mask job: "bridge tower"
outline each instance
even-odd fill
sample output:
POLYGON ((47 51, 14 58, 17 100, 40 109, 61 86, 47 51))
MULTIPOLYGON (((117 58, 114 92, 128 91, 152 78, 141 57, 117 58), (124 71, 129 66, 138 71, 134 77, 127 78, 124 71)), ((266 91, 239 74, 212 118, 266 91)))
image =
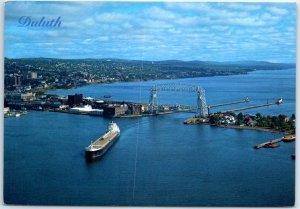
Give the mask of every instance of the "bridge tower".
POLYGON ((157 94, 157 90, 156 86, 153 86, 151 89, 150 100, 149 104, 150 102, 149 109, 150 113, 155 114, 159 113, 158 112, 158 107, 157 94))
POLYGON ((150 98, 149 105, 149 112, 153 114, 157 114, 159 109, 157 97, 157 91, 178 91, 191 92, 195 92, 197 95, 197 107, 193 108, 196 109, 196 117, 207 117, 208 113, 208 108, 206 104, 205 91, 202 87, 198 86, 183 84, 176 84, 172 83, 174 84, 164 84, 156 85, 151 88, 150 98))
POLYGON ((206 117, 208 114, 208 109, 206 103, 205 90, 203 88, 199 87, 197 87, 197 117, 206 117))

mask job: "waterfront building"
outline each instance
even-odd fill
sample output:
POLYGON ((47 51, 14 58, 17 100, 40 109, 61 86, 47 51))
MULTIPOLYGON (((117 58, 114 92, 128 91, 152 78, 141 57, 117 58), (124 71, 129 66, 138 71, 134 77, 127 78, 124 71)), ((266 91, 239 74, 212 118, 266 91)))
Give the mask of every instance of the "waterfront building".
POLYGON ((59 101, 55 101, 51 103, 50 106, 52 108, 59 108, 60 110, 60 106, 63 104, 59 101))
POLYGON ((25 101, 32 101, 35 97, 35 93, 29 92, 25 93, 17 92, 6 92, 5 94, 5 98, 8 102, 25 101))
POLYGON ((4 115, 8 113, 10 110, 10 108, 8 107, 4 107, 4 115))
POLYGON ((104 111, 103 113, 104 117, 119 117, 123 115, 125 115, 126 111, 128 110, 128 106, 126 105, 119 105, 121 106, 116 106, 106 107, 105 106, 104 111))
POLYGON ((24 101, 32 101, 35 97, 35 93, 29 92, 25 93, 21 93, 21 100, 24 101))
POLYGON ((168 106, 163 105, 165 106, 159 106, 159 110, 164 111, 169 111, 170 109, 170 107, 168 106))
POLYGON ((142 104, 141 107, 141 112, 144 112, 142 113, 147 112, 149 111, 149 106, 146 104, 142 104))
POLYGON ((140 115, 142 111, 142 105, 134 104, 130 104, 132 105, 129 105, 128 110, 132 113, 130 114, 136 115, 140 115))
POLYGON ((81 94, 76 94, 74 95, 68 95, 68 105, 71 107, 75 106, 73 105, 78 105, 82 103, 83 101, 83 95, 81 94))

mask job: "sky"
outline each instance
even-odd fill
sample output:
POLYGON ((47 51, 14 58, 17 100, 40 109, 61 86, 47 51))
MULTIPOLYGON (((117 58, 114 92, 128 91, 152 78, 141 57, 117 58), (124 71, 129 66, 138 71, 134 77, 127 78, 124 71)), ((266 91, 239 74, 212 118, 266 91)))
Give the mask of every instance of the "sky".
POLYGON ((4 41, 5 45, 4 56, 10 58, 18 58, 39 57, 75 59, 80 58, 114 58, 140 60, 183 60, 188 61, 192 60, 211 61, 242 61, 249 60, 296 63, 296 3, 267 3, 209 2, 108 2, 19 2, 5 2, 5 18, 4 41), (61 22, 60 27, 39 27, 21 26, 20 17, 30 17, 30 21, 38 21, 42 18, 49 20, 60 18, 61 22))

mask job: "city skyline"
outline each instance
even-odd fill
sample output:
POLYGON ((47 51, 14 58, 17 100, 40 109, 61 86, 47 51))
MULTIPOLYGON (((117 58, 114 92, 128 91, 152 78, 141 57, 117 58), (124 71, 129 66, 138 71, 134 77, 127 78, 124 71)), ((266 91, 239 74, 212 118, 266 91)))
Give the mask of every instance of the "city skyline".
POLYGON ((294 3, 210 3, 196 2, 192 3, 156 2, 125 2, 121 3, 109 2, 8 2, 5 6, 5 57, 14 58, 42 57, 71 59, 86 58, 114 58, 138 60, 175 60, 228 61, 257 60, 275 62, 287 62, 294 63, 296 54, 296 8, 294 3), (43 19, 48 20, 60 18, 60 27, 33 27, 20 25, 20 17, 28 17, 36 21, 43 19))

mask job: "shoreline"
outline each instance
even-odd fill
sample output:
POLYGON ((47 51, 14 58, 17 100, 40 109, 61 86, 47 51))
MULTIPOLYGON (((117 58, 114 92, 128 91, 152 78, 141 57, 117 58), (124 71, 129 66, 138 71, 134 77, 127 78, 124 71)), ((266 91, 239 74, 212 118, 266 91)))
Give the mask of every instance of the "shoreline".
MULTIPOLYGON (((199 76, 192 77, 176 78, 168 78, 170 79, 165 78, 161 78, 145 80, 142 79, 138 80, 128 80, 120 81, 122 80, 114 81, 102 82, 97 81, 90 83, 83 84, 79 86, 73 86, 69 88, 64 88, 50 89, 45 91, 44 94, 48 94, 49 91, 63 90, 67 90, 76 89, 82 87, 93 85, 100 85, 105 84, 103 85, 118 83, 130 83, 128 82, 137 83, 142 82, 161 81, 165 80, 166 81, 176 80, 191 79, 195 78, 214 77, 223 77, 232 76, 243 75, 247 75, 250 73, 252 73, 258 71, 269 71, 271 70, 263 69, 250 69, 246 72, 242 73, 236 73, 219 75, 215 75, 199 76)), ((284 70, 293 69, 291 68, 283 68, 279 69, 275 69, 278 70, 284 70)))
POLYGON ((165 80, 166 81, 176 80, 187 79, 199 78, 208 77, 216 77, 221 76, 219 77, 231 76, 242 75, 246 75, 250 72, 259 71, 257 70, 251 70, 244 73, 240 73, 221 75, 217 75, 199 76, 192 77, 176 78, 169 78, 171 79, 164 78, 152 79, 146 80, 140 79, 142 80, 131 80, 125 81, 127 80, 122 81, 118 80, 119 81, 101 82, 93 82, 84 84, 77 86, 72 86, 69 88, 63 88, 45 89, 46 90, 42 93, 45 95, 46 93, 47 95, 49 91, 66 90, 79 89, 77 88, 93 85, 106 85, 118 83, 135 83, 144 82, 161 81, 165 80))
POLYGON ((224 125, 220 125, 210 124, 209 123, 207 124, 214 127, 225 128, 237 129, 244 130, 252 130, 268 132, 279 133, 287 135, 292 133, 290 132, 285 132, 265 127, 255 127, 243 126, 227 125, 228 126, 224 125))

